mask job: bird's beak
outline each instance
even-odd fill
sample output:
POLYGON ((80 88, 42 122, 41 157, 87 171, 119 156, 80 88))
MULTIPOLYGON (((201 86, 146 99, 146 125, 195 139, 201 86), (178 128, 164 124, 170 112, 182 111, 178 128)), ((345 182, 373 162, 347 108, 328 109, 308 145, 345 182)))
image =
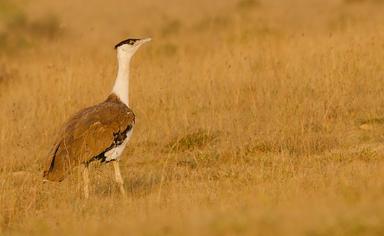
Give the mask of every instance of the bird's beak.
POLYGON ((145 38, 140 40, 141 44, 143 44, 147 42, 151 41, 151 38, 145 38))

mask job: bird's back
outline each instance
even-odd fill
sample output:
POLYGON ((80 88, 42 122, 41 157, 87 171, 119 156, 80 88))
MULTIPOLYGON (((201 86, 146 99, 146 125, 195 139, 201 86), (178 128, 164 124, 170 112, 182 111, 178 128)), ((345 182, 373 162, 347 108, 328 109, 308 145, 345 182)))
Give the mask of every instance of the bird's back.
POLYGON ((48 162, 44 176, 47 179, 53 181, 59 181, 63 180, 66 174, 74 167, 80 164, 90 162, 96 157, 101 155, 118 144, 115 139, 122 136, 127 130, 131 129, 135 121, 135 114, 123 103, 119 99, 116 95, 112 94, 107 100, 99 104, 84 109, 80 111, 73 116, 64 124, 59 133, 57 140, 54 144, 49 154, 48 162))

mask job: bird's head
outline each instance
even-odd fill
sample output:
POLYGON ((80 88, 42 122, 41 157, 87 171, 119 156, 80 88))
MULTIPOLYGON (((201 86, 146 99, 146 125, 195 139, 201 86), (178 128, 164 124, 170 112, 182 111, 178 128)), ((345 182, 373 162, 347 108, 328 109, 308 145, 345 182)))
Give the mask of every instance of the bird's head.
POLYGON ((131 57, 137 50, 140 46, 147 42, 151 41, 151 38, 135 39, 131 38, 122 41, 117 44, 116 44, 114 48, 116 49, 119 56, 124 56, 131 57))

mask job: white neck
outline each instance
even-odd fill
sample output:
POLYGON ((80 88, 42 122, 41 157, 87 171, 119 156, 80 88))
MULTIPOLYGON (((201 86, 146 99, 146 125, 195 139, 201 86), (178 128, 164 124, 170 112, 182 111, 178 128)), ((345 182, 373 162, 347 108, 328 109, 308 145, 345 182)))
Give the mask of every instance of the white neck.
POLYGON ((131 55, 129 55, 122 53, 118 51, 117 55, 118 63, 118 68, 117 77, 114 84, 112 92, 116 94, 122 102, 128 106, 129 106, 129 68, 131 57, 131 55))

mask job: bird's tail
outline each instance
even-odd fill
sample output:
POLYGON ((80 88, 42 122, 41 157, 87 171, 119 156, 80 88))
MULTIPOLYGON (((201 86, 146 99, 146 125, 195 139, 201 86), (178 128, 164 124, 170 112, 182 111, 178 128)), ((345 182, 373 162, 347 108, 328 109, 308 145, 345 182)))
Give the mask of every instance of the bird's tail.
POLYGON ((58 171, 54 169, 50 170, 47 170, 43 172, 43 182, 51 181, 55 182, 59 182, 63 181, 63 180, 65 176, 63 172, 62 171, 58 171))
POLYGON ((53 147, 49 154, 48 162, 46 164, 46 168, 44 172, 43 173, 43 181, 49 181, 60 182, 64 179, 65 175, 65 166, 62 159, 63 159, 58 152, 60 145, 60 143, 56 143, 53 147))

